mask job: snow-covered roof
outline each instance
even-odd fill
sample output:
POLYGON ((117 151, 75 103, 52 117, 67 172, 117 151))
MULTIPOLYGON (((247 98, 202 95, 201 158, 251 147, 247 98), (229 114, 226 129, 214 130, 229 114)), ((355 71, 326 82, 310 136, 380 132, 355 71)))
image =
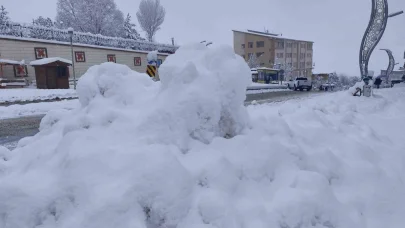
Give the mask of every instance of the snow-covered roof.
POLYGON ((37 60, 30 62, 31 67, 32 66, 36 66, 45 65, 50 63, 57 62, 57 61, 72 65, 72 61, 62 58, 58 57, 53 57, 51 58, 46 58, 38 60, 37 60))
MULTIPOLYGON (((54 44, 65 45, 70 45, 70 43, 69 42, 50 40, 46 40, 34 38, 19 37, 3 35, 0 35, 0 38, 14 40, 26 41, 44 43, 54 44)), ((145 54, 149 53, 149 51, 135 50, 129 49, 104 46, 93 45, 89 44, 73 43, 74 48, 75 47, 85 47, 101 49, 109 50, 113 50, 129 52, 140 53, 145 53, 145 54)), ((170 54, 164 53, 160 53, 159 51, 158 55, 161 56, 167 56, 170 54)))
POLYGON ((255 69, 258 70, 267 70, 280 71, 279 69, 270 68, 264 67, 259 67, 255 69))
POLYGON ((274 34, 270 34, 255 32, 251 30, 231 30, 234 32, 238 32, 248 34, 260 36, 272 38, 279 39, 283 39, 287 40, 298 41, 308 42, 315 43, 312 41, 303 40, 299 39, 296 39, 285 37, 281 35, 274 34))
MULTIPOLYGON (((76 43, 86 44, 98 46, 120 48, 132 50, 137 50, 148 51, 157 50, 162 53, 173 54, 179 47, 171 44, 164 44, 146 41, 147 40, 137 40, 118 37, 110 37, 97 34, 78 32, 73 32, 73 42, 76 43)), ((23 24, 10 22, 0 26, 0 35, 7 36, 16 37, 15 34, 17 34, 23 38, 31 38, 46 40, 69 42, 70 44, 70 35, 68 30, 66 30, 55 28, 51 28, 28 24, 23 24)))
POLYGON ((0 65, 24 65, 24 62, 22 61, 19 62, 19 61, 10 60, 6 59, 0 59, 0 65))

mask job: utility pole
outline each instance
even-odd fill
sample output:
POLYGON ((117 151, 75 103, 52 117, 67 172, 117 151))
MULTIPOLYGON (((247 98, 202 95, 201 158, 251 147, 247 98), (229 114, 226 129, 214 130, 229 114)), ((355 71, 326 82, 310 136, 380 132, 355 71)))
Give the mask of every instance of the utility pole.
POLYGON ((171 38, 172 42, 173 47, 175 45, 174 38, 171 38))

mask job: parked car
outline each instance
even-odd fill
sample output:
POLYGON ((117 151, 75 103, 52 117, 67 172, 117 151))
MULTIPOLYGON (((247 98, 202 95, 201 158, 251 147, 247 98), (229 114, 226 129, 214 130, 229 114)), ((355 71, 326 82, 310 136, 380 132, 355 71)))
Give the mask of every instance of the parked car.
POLYGON ((308 92, 309 91, 311 90, 313 86, 311 81, 304 77, 298 77, 294 80, 291 80, 287 83, 287 87, 290 89, 303 91, 305 88, 308 92))

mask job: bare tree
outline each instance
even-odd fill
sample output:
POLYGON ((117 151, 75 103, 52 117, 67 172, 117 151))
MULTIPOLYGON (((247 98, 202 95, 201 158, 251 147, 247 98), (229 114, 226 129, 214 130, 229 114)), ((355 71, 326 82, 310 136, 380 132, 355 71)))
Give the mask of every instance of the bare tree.
POLYGON ((122 37, 124 33, 124 15, 117 7, 114 0, 58 0, 57 5, 57 10, 56 25, 60 28, 65 28, 72 27, 75 31, 88 32, 95 34, 100 34, 110 36, 122 37))
POLYGON ((143 30, 145 31, 147 40, 151 42, 152 42, 156 33, 160 28, 161 24, 164 22, 165 16, 165 11, 164 7, 160 5, 160 0, 142 0, 139 6, 139 10, 137 13, 137 18, 140 25, 143 30))

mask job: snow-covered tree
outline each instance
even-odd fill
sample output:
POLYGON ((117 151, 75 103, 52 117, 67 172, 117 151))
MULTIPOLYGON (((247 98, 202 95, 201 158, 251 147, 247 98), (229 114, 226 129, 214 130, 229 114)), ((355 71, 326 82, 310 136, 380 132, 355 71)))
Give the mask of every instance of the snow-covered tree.
POLYGON ((152 42, 156 33, 160 28, 161 24, 164 22, 165 16, 165 11, 164 7, 160 4, 160 0, 142 0, 139 6, 139 9, 137 13, 137 18, 140 25, 143 30, 145 31, 147 40, 151 42, 152 42))
POLYGON ((56 25, 60 28, 65 29, 71 27, 76 31, 83 32, 87 32, 109 36, 120 37, 124 36, 124 14, 118 9, 114 0, 58 0, 57 7, 56 25))
POLYGON ((349 86, 350 84, 350 80, 348 76, 344 74, 340 74, 339 77, 340 83, 344 86, 349 86))
POLYGON ((358 76, 352 76, 354 77, 350 77, 349 81, 350 79, 350 85, 353 86, 358 82, 362 81, 360 80, 362 79, 358 76))
POLYGON ((54 27, 54 22, 48 17, 49 18, 45 18, 41 16, 36 19, 33 19, 33 25, 41 26, 51 28, 49 27, 54 27))
POLYGON ((255 54, 251 54, 249 57, 248 61, 247 62, 248 66, 251 68, 255 68, 260 67, 260 64, 258 59, 256 55, 255 54))
POLYGON ((138 40, 142 40, 139 33, 138 32, 135 27, 137 26, 131 22, 131 17, 128 13, 127 16, 125 20, 124 25, 125 34, 123 38, 138 40))
POLYGON ((33 19, 33 29, 31 30, 30 37, 41 39, 45 39, 49 40, 53 39, 54 34, 52 30, 46 28, 53 28, 54 26, 54 22, 49 18, 45 18, 41 16, 36 19, 33 19))
POLYGON ((7 12, 5 7, 2 4, 0 7, 0 24, 5 24, 9 22, 10 22, 10 18, 8 16, 8 12, 7 12))

